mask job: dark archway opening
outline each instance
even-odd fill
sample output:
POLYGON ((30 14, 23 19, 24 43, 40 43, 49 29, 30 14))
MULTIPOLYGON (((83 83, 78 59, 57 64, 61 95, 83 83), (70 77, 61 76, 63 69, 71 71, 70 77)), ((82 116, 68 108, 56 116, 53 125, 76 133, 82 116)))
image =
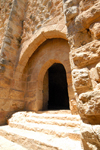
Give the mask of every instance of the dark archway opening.
POLYGON ((63 65, 58 63, 53 64, 48 70, 49 76, 49 93, 48 108, 50 110, 68 109, 69 109, 69 102, 68 91, 67 87, 66 72, 63 65))

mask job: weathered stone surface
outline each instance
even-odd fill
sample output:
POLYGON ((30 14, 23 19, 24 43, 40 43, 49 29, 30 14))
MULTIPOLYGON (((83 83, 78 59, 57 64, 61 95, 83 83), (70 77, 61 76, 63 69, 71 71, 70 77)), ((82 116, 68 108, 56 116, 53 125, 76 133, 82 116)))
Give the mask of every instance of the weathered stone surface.
MULTIPOLYGON (((2 114, 4 113, 4 119, 2 119, 0 120, 0 124, 3 124, 8 113, 14 111, 20 110, 24 108, 24 103, 26 103, 22 100, 24 99, 23 85, 25 89, 25 86, 19 81, 13 81, 14 73, 14 68, 18 59, 18 53, 21 42, 22 28, 23 24, 22 24, 24 16, 25 10, 26 0, 25 1, 19 0, 21 1, 17 0, 12 2, 12 0, 7 0, 9 1, 1 1, 0 4, 0 15, 1 13, 0 20, 0 29, 1 27, 1 20, 3 24, 2 27, 4 30, 6 32, 1 34, 1 29, 0 32, 0 44, 3 40, 0 52, 0 95, 1 101, 0 110, 3 111, 2 114), (15 86, 17 87, 15 89, 14 85, 15 86), (10 88, 12 88, 13 86, 13 89, 10 88), (2 37, 3 35, 3 39, 2 37)), ((17 78, 19 79, 19 74, 17 74, 17 78)))
POLYGON ((81 137, 84 149, 85 150, 99 150, 100 148, 100 125, 94 125, 86 124, 82 122, 81 127, 81 137))
MULTIPOLYGON (((82 117, 85 116, 90 116, 91 118, 92 115, 97 116, 95 115, 100 115, 100 90, 96 91, 94 91, 83 93, 79 95, 79 99, 77 101, 78 105, 78 109, 80 114, 82 117)), ((100 121, 99 119, 98 121, 100 121)))
POLYGON ((100 22, 96 22, 92 24, 89 29, 90 29, 93 39, 100 39, 100 22))
POLYGON ((79 28, 79 31, 81 31, 85 28, 87 28, 88 29, 93 22, 94 24, 94 22, 99 20, 100 14, 100 2, 99 2, 95 4, 90 8, 83 12, 79 15, 77 16, 75 21, 76 29, 78 24, 79 26, 79 22, 82 28, 79 28))
POLYGON ((10 89, 4 88, 0 88, 0 98, 8 99, 6 98, 8 98, 9 90, 10 89))
POLYGON ((26 40, 30 39, 35 32, 36 31, 45 26, 45 25, 49 25, 56 24, 62 19, 64 20, 64 16, 62 8, 63 7, 62 0, 53 1, 49 0, 51 1, 43 0, 45 1, 39 0, 35 0, 33 3, 33 0, 32 1, 28 0, 28 2, 26 14, 23 26, 23 30, 22 41, 23 44, 26 40))
MULTIPOLYGON (((71 43, 70 44, 71 48, 75 50, 77 47, 77 49, 80 48, 80 47, 85 45, 86 44, 87 44, 92 41, 92 38, 90 32, 91 31, 85 30, 84 31, 75 33, 73 36, 69 36, 69 39, 71 43)), ((79 28, 79 27, 78 26, 78 28, 79 28)))
POLYGON ((23 100, 24 98, 24 92, 22 91, 15 90, 11 89, 9 93, 9 99, 18 100, 18 99, 23 100))
POLYGON ((74 91, 78 93, 87 92, 85 91, 91 90, 92 86, 91 81, 89 76, 89 72, 87 68, 82 68, 84 69, 75 69, 72 71, 72 75, 73 81, 74 91))
POLYGON ((73 65, 72 68, 76 67, 74 66, 82 67, 92 64, 98 61, 99 61, 100 55, 100 42, 98 41, 94 41, 92 42, 91 42, 85 45, 80 47, 81 48, 76 49, 71 52, 70 53, 72 61, 73 59, 74 64, 71 65, 73 65))
POLYGON ((70 109, 72 114, 78 114, 77 103, 76 104, 76 99, 71 99, 70 102, 70 109))
POLYGON ((100 76, 100 64, 99 62, 96 66, 97 71, 100 76))
MULTIPOLYGON (((6 30, 9 19, 7 18, 9 18, 9 14, 12 8, 12 0, 7 0, 9 1, 0 1, 0 15, 1 13, 0 18, 0 44, 2 44, 5 31, 6 30)), ((0 49, 1 49, 1 48, 0 47, 0 49)))
POLYGON ((100 1, 98 0, 87 0, 89 1, 85 0, 87 1, 81 0, 79 4, 80 8, 79 6, 80 12, 80 13, 84 11, 85 11, 91 7, 96 3, 100 1))
POLYGON ((72 7, 76 5, 79 5, 77 4, 81 1, 79 0, 64 0, 64 6, 63 7, 65 8, 63 8, 65 12, 67 8, 72 7))
POLYGON ((66 21, 68 21, 73 18, 75 18, 76 15, 77 17, 78 11, 78 7, 77 6, 73 6, 68 8, 67 8, 65 12, 66 17, 66 21))
MULTIPOLYGON (((87 124, 81 125, 81 129, 83 148, 85 150, 98 150, 100 149, 99 130, 99 125, 96 124, 100 124, 100 94, 100 70, 99 66, 100 54, 100 34, 99 30, 100 26, 100 1, 98 0, 88 0, 90 1, 84 0, 78 1, 78 5, 74 3, 74 1, 69 0, 65 0, 64 12, 70 7, 78 6, 78 12, 76 16, 68 20, 67 27, 67 36, 69 44, 71 49, 70 56, 70 60, 72 72, 73 85, 77 102, 78 111, 80 115, 82 120, 87 124), (87 72, 86 69, 84 71, 85 66, 87 68, 87 72), (88 125, 91 124, 93 125, 88 125), (94 128, 95 125, 95 130, 94 128)), ((68 17, 66 13, 65 13, 66 21, 68 17)))
POLYGON ((90 76, 92 84, 92 89, 94 89, 99 90, 99 86, 98 86, 100 78, 99 80, 99 76, 96 68, 94 67, 90 69, 90 76))
POLYGON ((96 66, 96 70, 95 73, 97 70, 97 76, 96 81, 99 82, 100 82, 100 64, 99 62, 96 66))

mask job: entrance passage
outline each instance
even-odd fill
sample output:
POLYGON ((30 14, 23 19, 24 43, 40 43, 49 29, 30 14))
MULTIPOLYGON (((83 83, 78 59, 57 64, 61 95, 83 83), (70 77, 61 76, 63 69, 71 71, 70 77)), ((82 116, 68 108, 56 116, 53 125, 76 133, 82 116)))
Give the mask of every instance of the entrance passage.
POLYGON ((66 76, 66 72, 63 65, 58 63, 56 63, 54 64, 50 67, 48 71, 49 75, 49 94, 48 109, 51 110, 65 109, 69 109, 69 100, 67 86, 66 76))

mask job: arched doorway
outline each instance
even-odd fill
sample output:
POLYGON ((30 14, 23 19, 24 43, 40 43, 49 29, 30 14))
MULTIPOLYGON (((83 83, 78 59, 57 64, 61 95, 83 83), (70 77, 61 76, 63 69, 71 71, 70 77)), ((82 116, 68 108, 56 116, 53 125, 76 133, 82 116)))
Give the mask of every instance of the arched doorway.
POLYGON ((42 105, 44 105, 43 109, 54 110, 65 109, 69 109, 69 102, 68 91, 67 86, 66 73, 65 69, 63 65, 59 63, 54 63, 48 70, 45 75, 44 78, 43 84, 44 82, 43 89, 43 98, 44 104, 42 105))
MULTIPOLYGON (((62 101, 62 100, 64 100, 63 94, 62 97, 61 95, 62 103, 55 101, 57 102, 54 102, 59 104, 59 106, 56 105, 51 107, 50 105, 49 108, 50 109, 69 109, 69 107, 73 109, 71 101, 72 100, 74 99, 74 93, 72 87, 72 83, 70 66, 69 59, 69 53, 70 49, 68 44, 66 40, 62 39, 48 39, 38 47, 38 48, 30 58, 28 62, 26 70, 27 74, 27 87, 25 97, 26 105, 26 110, 38 111, 41 110, 47 110, 48 108, 49 94, 50 96, 49 89, 49 81, 50 71, 51 73, 55 65, 57 68, 57 64, 61 65, 62 66, 65 73, 65 79, 64 83, 68 84, 68 88, 66 85, 67 92, 68 90, 68 95, 66 94, 67 95, 66 101, 62 101), (55 107, 56 106, 56 108, 52 108, 55 107), (69 95, 69 99, 68 97, 69 95), (60 106, 62 107, 59 107, 60 106)), ((59 82, 59 77, 58 80, 59 82)), ((58 68, 60 68, 59 66, 58 68)), ((58 72, 60 72, 59 70, 58 72)), ((62 85, 64 85, 63 83, 62 85)))

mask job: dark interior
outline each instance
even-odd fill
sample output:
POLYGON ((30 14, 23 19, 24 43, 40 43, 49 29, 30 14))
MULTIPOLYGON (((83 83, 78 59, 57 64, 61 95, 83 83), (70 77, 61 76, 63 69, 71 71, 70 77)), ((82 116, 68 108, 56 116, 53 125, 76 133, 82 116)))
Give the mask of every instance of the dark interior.
POLYGON ((63 65, 58 63, 53 64, 51 67, 50 67, 48 71, 49 71, 49 94, 48 109, 51 110, 67 109, 69 109, 69 100, 67 86, 66 76, 66 72, 63 65))

